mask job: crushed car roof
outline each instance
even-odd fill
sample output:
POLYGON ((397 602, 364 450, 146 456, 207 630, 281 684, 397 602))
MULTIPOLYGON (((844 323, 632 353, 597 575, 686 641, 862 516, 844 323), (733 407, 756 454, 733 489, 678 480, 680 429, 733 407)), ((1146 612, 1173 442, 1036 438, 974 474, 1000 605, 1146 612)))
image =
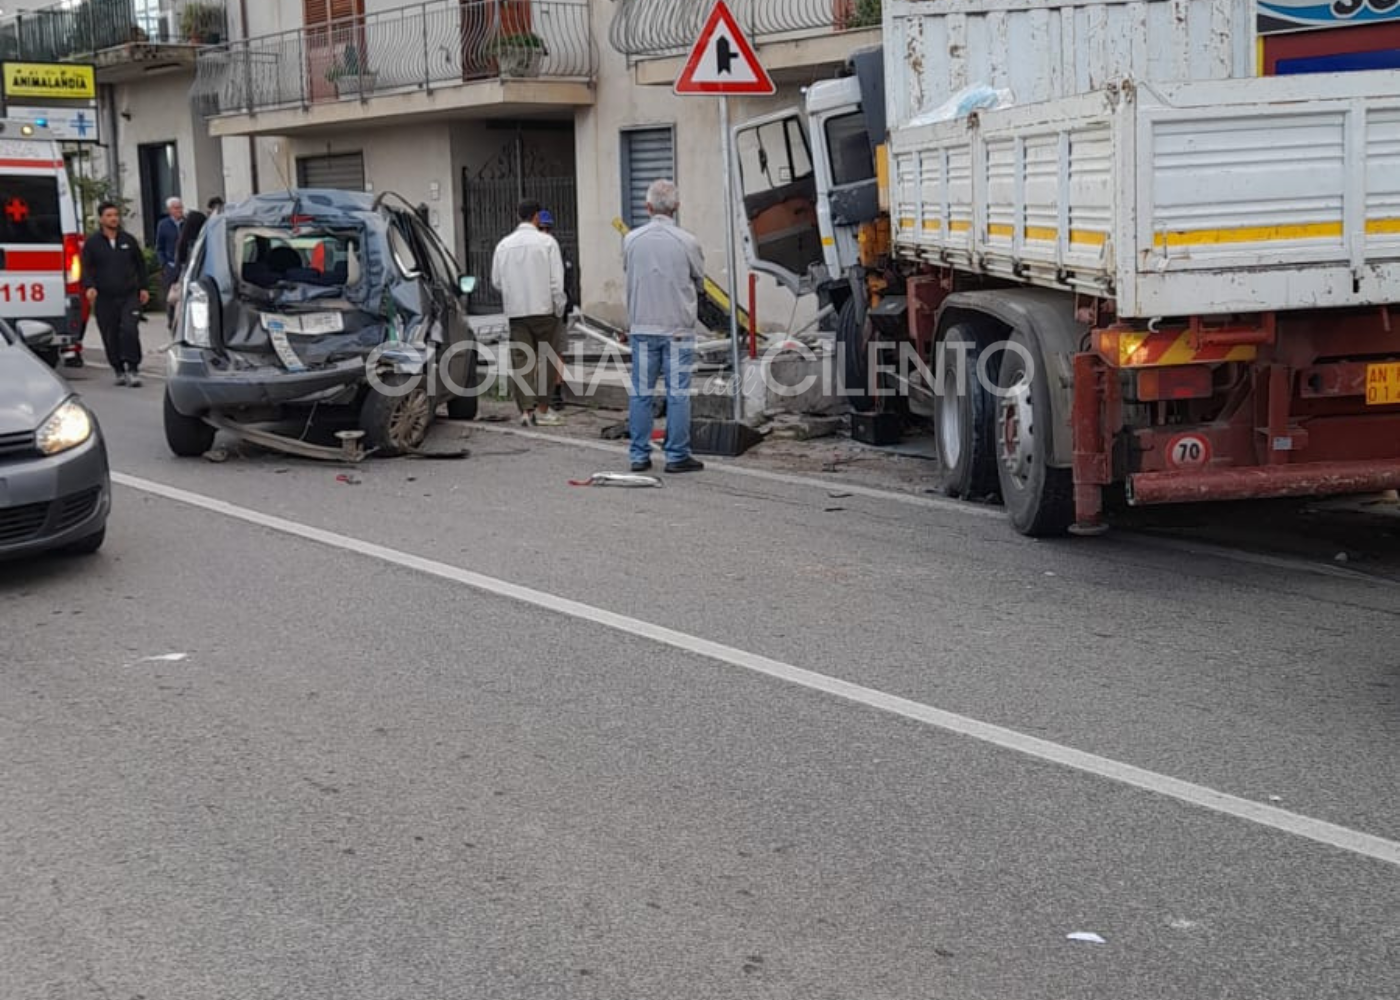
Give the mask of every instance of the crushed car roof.
POLYGON ((226 208, 224 215, 228 224, 276 226, 284 224, 297 215, 311 216, 320 224, 362 224, 366 218, 377 215, 374 196, 366 193, 329 189, 301 189, 297 190, 255 195, 226 208))

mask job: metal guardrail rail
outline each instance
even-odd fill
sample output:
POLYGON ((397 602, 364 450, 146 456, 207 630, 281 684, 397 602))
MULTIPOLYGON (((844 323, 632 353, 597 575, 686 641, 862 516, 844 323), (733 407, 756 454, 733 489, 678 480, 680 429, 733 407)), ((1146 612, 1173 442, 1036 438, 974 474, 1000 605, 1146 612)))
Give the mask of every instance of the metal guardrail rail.
MULTIPOLYGON (((665 56, 684 52, 694 43, 712 6, 712 0, 617 0, 617 9, 609 28, 609 42, 616 51, 633 58, 665 56)), ((731 11, 750 37, 760 39, 775 36, 828 33, 880 26, 881 20, 881 0, 730 0, 731 11)))
POLYGON ((596 67, 588 0, 467 0, 435 0, 351 19, 234 42, 200 52, 192 97, 205 116, 245 113, 416 90, 430 90, 480 79, 529 77, 591 79, 596 67))
POLYGON ((161 2, 129 0, 60 0, 60 2, 0 19, 0 60, 51 62, 70 60, 129 45, 189 45, 216 44, 225 40, 226 28, 224 4, 189 0, 165 0, 161 2))

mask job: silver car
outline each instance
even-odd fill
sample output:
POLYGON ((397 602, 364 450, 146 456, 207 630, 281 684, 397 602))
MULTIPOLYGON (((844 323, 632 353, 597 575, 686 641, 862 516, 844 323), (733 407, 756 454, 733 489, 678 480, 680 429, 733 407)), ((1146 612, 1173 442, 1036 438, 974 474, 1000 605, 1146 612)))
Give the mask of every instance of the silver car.
POLYGON ((49 324, 20 320, 17 328, 0 319, 0 560, 53 550, 93 553, 102 545, 112 498, 107 451, 95 416, 63 380, 35 354, 52 346, 56 335, 49 324))

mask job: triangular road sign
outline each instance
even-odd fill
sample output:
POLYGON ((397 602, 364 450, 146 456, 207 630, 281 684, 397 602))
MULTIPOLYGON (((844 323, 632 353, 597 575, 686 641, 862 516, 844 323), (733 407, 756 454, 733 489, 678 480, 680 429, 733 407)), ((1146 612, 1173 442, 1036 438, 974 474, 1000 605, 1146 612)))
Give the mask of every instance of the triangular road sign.
POLYGON ((674 92, 679 95, 766 95, 775 93, 775 85, 758 60, 752 46, 723 0, 718 0, 690 53, 684 68, 674 85, 674 92))

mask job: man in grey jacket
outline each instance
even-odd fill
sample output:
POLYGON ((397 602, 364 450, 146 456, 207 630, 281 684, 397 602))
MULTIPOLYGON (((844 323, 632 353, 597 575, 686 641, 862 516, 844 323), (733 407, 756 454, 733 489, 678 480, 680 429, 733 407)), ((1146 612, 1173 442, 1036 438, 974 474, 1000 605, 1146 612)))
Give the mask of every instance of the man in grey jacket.
POLYGON ((650 448, 653 419, 653 393, 658 374, 664 379, 666 396, 665 471, 672 474, 703 470, 704 464, 692 457, 690 449, 690 391, 699 293, 704 281, 703 251, 695 237, 677 225, 674 217, 679 206, 677 187, 669 178, 655 181, 648 189, 646 205, 651 221, 626 235, 623 247, 632 360, 632 388, 629 417, 631 470, 639 473, 651 468, 650 448))

